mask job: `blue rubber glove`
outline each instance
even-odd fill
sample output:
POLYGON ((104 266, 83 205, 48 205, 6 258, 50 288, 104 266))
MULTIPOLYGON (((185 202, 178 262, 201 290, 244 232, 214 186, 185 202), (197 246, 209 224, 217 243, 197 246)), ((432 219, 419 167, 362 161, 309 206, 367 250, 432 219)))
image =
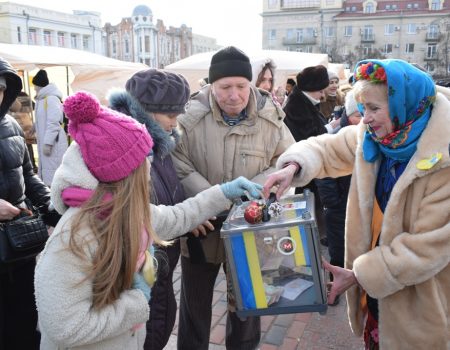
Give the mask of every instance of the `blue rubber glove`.
POLYGON ((149 300, 150 302, 151 294, 151 289, 149 285, 146 282, 142 274, 135 272, 133 278, 132 289, 140 289, 144 294, 148 302, 149 300))
POLYGON ((248 194, 253 198, 257 199, 261 197, 262 186, 259 184, 250 181, 244 177, 241 176, 236 179, 232 181, 225 183, 221 184, 220 186, 225 196, 229 199, 233 199, 238 198, 242 196, 246 196, 248 194))

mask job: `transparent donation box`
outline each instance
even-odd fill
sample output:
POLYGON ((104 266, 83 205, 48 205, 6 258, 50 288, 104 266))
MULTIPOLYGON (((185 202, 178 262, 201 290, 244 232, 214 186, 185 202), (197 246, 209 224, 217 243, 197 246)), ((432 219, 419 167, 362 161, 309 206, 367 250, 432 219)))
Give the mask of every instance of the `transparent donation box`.
POLYGON ((327 309, 326 284, 325 272, 322 268, 319 241, 314 209, 314 194, 308 191, 303 194, 286 197, 275 203, 278 207, 276 215, 266 216, 264 221, 257 223, 251 224, 244 218, 253 203, 249 201, 233 206, 222 227, 221 236, 224 242, 231 275, 231 280, 237 306, 237 314, 241 317, 261 315, 309 312, 316 312, 325 313, 327 309))

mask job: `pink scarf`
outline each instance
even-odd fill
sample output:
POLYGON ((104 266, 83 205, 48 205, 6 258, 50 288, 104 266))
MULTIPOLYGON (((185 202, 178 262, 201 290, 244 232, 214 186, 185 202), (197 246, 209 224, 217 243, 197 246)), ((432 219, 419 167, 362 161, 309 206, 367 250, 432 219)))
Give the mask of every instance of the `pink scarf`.
MULTIPOLYGON (((86 189, 79 187, 69 187, 63 190, 61 196, 63 200, 64 204, 70 207, 80 207, 91 198, 94 192, 93 190, 86 189)), ((142 267, 145 261, 145 252, 147 248, 151 245, 152 241, 149 237, 147 232, 144 228, 141 235, 140 245, 137 262, 136 271, 139 271, 142 267)), ((109 201, 113 198, 111 194, 106 194, 104 197, 104 201, 109 201)), ((109 213, 102 213, 101 219, 107 219, 109 213)))

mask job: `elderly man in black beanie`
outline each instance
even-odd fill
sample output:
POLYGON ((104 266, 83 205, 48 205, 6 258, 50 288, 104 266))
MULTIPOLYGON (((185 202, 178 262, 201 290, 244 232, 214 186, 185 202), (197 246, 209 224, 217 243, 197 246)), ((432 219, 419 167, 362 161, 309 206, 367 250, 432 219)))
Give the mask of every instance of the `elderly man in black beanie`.
MULTIPOLYGON (((209 70, 209 84, 192 96, 186 113, 178 118, 182 139, 173 154, 174 163, 187 195, 192 196, 213 185, 243 176, 263 184, 266 175, 272 171, 277 157, 295 141, 283 121, 284 114, 280 107, 273 101, 269 93, 251 85, 252 69, 248 55, 235 47, 231 46, 222 49, 213 55, 209 70)), ((215 281, 220 268, 225 262, 225 253, 223 244, 219 234, 222 222, 216 221, 214 230, 200 240, 202 249, 198 251, 188 250, 186 240, 181 241, 181 259, 182 273, 178 338, 178 349, 208 350, 212 311, 211 306, 215 281)), ((228 292, 229 310, 227 319, 226 342, 227 349, 256 349, 260 340, 260 317, 249 317, 245 320, 240 320, 233 311, 233 296, 228 292)))
MULTIPOLYGON (((179 139, 179 134, 177 130, 177 116, 184 112, 190 96, 190 88, 185 78, 180 74, 158 69, 148 69, 135 74, 126 82, 126 90, 112 92, 109 96, 110 107, 128 115, 145 125, 154 142, 151 171, 152 189, 150 196, 152 203, 160 205, 174 205, 185 200, 185 194, 182 186, 177 177, 170 154, 174 150, 179 139)), ((152 288, 150 303, 150 316, 146 326, 147 332, 144 350, 162 350, 167 343, 175 323, 177 307, 172 282, 173 272, 178 262, 180 251, 179 241, 175 239, 169 247, 155 246, 155 255, 159 261, 157 279, 152 288)), ((211 228, 214 227, 209 223, 205 224, 211 228)), ((204 231, 203 225, 200 229, 204 231)))

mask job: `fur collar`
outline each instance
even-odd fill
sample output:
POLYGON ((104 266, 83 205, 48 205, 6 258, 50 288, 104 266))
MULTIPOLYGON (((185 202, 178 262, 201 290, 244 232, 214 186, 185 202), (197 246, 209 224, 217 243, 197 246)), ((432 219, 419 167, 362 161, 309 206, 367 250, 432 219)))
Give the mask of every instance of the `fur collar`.
POLYGON ((151 116, 152 115, 146 112, 138 101, 125 90, 117 90, 110 93, 108 97, 109 103, 111 108, 132 117, 140 123, 145 125, 154 142, 154 146, 153 148, 155 155, 164 158, 172 152, 175 148, 180 139, 179 133, 176 128, 172 130, 172 134, 168 134, 151 116))

